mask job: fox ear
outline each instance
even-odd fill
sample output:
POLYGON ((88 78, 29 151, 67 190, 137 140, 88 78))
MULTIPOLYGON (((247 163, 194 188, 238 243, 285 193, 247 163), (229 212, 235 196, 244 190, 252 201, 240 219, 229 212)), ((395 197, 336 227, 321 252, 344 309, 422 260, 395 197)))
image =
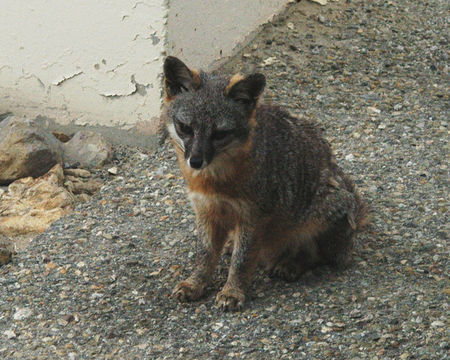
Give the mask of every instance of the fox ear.
POLYGON ((164 72, 164 80, 166 95, 169 100, 184 91, 193 91, 198 88, 200 83, 200 79, 198 73, 189 69, 182 61, 175 57, 169 56, 165 60, 163 68, 164 72))
POLYGON ((233 76, 225 91, 225 95, 233 99, 233 100, 241 102, 248 105, 254 106, 262 93, 266 84, 265 76, 259 73, 255 73, 248 76, 244 78, 240 75, 233 76))

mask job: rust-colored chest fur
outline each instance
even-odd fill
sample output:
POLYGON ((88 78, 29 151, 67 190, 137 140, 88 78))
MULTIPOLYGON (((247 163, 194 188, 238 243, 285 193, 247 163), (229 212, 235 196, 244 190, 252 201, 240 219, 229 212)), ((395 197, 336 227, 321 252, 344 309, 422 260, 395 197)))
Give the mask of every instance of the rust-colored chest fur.
POLYGON ((189 192, 201 193, 210 197, 216 195, 219 197, 234 198, 245 198, 249 195, 247 183, 251 176, 252 167, 248 165, 250 149, 251 145, 250 140, 245 145, 230 154, 219 154, 210 165, 203 169, 199 170, 192 169, 187 163, 184 157, 183 151, 175 144, 179 166, 186 180, 189 192))

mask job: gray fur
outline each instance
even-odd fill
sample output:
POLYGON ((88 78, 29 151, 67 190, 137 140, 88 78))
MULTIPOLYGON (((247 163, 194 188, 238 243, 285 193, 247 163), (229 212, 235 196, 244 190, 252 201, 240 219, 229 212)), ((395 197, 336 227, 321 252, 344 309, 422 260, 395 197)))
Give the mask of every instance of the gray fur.
MULTIPOLYGON (((202 292, 198 290, 207 287, 197 279, 210 279, 213 266, 204 264, 216 264, 219 250, 224 246, 225 235, 237 229, 228 282, 217 298, 218 304, 225 309, 235 309, 242 305, 253 269, 258 261, 285 279, 294 280, 306 270, 321 264, 344 265, 349 261, 355 235, 366 223, 367 208, 357 192, 351 180, 336 163, 329 144, 315 125, 308 121, 294 117, 280 107, 267 105, 257 106, 255 97, 261 93, 265 83, 263 75, 252 75, 230 84, 229 77, 200 73, 200 82, 195 91, 183 91, 169 104, 169 124, 177 133, 172 132, 175 141, 183 141, 184 158, 201 157, 206 162, 200 176, 205 176, 205 194, 194 205, 203 239, 205 247, 199 260, 198 270, 175 290, 175 295, 181 300, 188 300, 191 293, 200 296, 202 292), (244 158, 234 157, 218 160, 225 153, 245 148, 244 158), (226 172, 240 164, 240 171, 227 178, 220 178, 219 171, 226 172), (227 131, 225 140, 217 141, 219 131, 227 131), (210 168, 214 168, 215 172, 206 172, 210 168), (217 238, 209 234, 222 234, 217 238)), ((188 186, 193 186, 192 179, 188 176, 188 186)))

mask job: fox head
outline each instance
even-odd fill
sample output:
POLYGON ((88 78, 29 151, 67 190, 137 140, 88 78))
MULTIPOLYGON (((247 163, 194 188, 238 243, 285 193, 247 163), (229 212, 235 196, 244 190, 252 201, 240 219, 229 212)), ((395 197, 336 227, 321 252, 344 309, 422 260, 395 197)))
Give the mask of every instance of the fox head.
POLYGON ((217 158, 221 155, 229 153, 238 148, 247 141, 251 130, 251 121, 258 99, 262 93, 266 83, 263 75, 257 73, 247 76, 236 75, 230 78, 195 71, 190 69, 179 59, 168 56, 164 63, 164 79, 166 98, 168 105, 168 130, 173 140, 183 152, 188 165, 194 169, 202 169, 208 167, 217 158))

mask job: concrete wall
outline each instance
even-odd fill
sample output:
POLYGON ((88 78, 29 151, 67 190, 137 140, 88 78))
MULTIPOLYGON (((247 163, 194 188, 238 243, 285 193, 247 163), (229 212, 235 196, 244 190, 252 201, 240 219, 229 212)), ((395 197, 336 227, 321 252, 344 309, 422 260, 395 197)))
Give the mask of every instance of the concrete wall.
POLYGON ((220 58, 232 55, 236 46, 246 41, 251 34, 262 24, 270 20, 274 15, 279 13, 287 4, 289 0, 171 0, 168 21, 167 45, 169 53, 181 58, 194 67, 208 69, 220 58))
POLYGON ((165 25, 167 9, 163 0, 142 0, 138 1, 120 0, 72 0, 68 1, 54 0, 0 0, 0 109, 31 115, 45 115, 56 119, 60 122, 90 123, 94 122, 110 126, 130 125, 142 119, 149 119, 158 114, 160 107, 160 71, 163 58, 161 54, 164 50, 165 25))
POLYGON ((8 111, 32 117, 39 115, 47 116, 63 124, 95 124, 125 128, 132 127, 140 122, 157 121, 161 104, 161 71, 165 53, 179 56, 193 66, 207 68, 218 58, 232 54, 234 47, 242 41, 261 24, 283 8, 287 0, 132 0, 73 0, 69 1, 53 0, 0 0, 0 113, 8 111))

